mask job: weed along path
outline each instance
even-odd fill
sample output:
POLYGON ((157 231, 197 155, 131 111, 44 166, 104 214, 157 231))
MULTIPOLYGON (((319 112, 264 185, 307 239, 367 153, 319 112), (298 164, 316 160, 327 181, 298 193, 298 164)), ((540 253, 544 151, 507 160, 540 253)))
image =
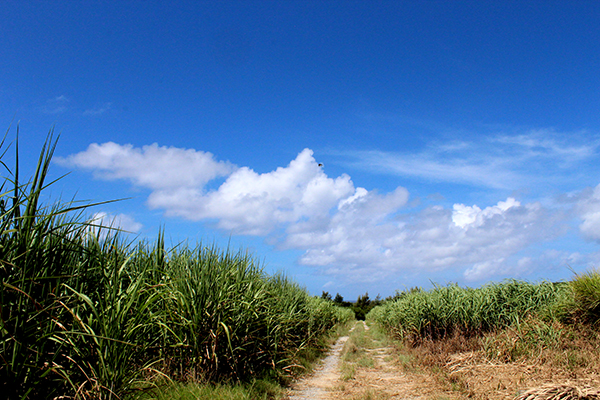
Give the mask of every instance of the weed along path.
POLYGON ((296 383, 289 392, 287 400, 336 400, 341 399, 364 400, 411 399, 457 399, 461 396, 446 389, 433 377, 423 371, 411 371, 403 366, 402 357, 389 342, 385 334, 376 329, 371 329, 362 321, 358 321, 348 336, 340 337, 313 374, 296 383))

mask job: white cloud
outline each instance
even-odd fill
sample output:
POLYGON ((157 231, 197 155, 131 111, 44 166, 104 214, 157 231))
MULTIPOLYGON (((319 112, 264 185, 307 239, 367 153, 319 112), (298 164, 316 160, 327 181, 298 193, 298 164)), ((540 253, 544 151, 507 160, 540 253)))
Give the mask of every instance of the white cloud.
POLYGON ((70 100, 64 95, 61 95, 54 98, 47 100, 44 106, 41 107, 43 113, 50 114, 60 114, 67 111, 70 100))
POLYGON ((411 154, 402 154, 377 151, 354 151, 346 154, 358 160, 350 164, 356 168, 371 170, 381 173, 411 177, 417 177, 435 181, 443 181, 503 189, 509 187, 508 182, 512 184, 521 180, 520 176, 505 166, 506 160, 493 158, 468 160, 463 158, 447 159, 440 158, 438 150, 429 153, 411 154))
MULTIPOLYGON (((509 262, 505 260, 495 268, 491 268, 481 275, 480 280, 485 280, 499 276, 521 279, 525 279, 530 275, 543 271, 542 279, 551 279, 550 277, 557 274, 564 277, 566 272, 572 270, 575 266, 579 269, 597 265, 597 262, 599 253, 582 254, 578 252, 571 252, 563 250, 551 249, 535 255, 535 257, 527 256, 522 257, 517 260, 509 262)), ((468 281, 469 276, 465 273, 465 277, 468 281)))
POLYGON ((600 242, 600 184, 592 190, 584 191, 581 195, 577 206, 577 210, 582 221, 579 227, 580 231, 585 238, 599 242, 600 242))
POLYGON ((373 171, 386 174, 425 179, 435 182, 449 182, 496 189, 514 189, 523 186, 548 182, 551 175, 555 184, 559 181, 570 180, 565 175, 572 175, 578 171, 573 166, 585 162, 597 154, 600 143, 599 139, 590 139, 590 135, 574 134, 562 135, 551 130, 533 130, 524 134, 514 135, 501 134, 494 136, 485 135, 483 139, 468 141, 456 141, 445 143, 435 143, 418 152, 405 153, 381 151, 354 151, 340 152, 336 154, 354 160, 346 163, 354 168, 373 171), (538 173, 543 170, 543 177, 538 173))
POLYGON ((271 172, 259 174, 247 167, 240 168, 233 172, 218 189, 205 194, 197 189, 180 192, 157 191, 150 196, 149 203, 152 207, 167 209, 168 213, 193 220, 210 219, 217 219, 219 228, 244 234, 259 235, 266 235, 278 226, 306 219, 326 218, 331 208, 337 205, 339 201, 355 191, 349 176, 343 175, 335 179, 327 177, 315 161, 311 150, 305 149, 286 167, 280 167, 271 172))
POLYGON ((466 270, 463 275, 467 281, 474 282, 481 281, 485 281, 498 274, 503 268, 504 258, 497 259, 493 259, 480 262, 476 263, 471 267, 466 270))
POLYGON ((538 258, 527 257, 522 257, 517 260, 513 260, 509 261, 504 258, 492 259, 476 263, 471 267, 464 271, 463 276, 467 282, 484 282, 490 280, 494 280, 500 277, 507 278, 523 279, 537 270, 543 270, 548 271, 552 263, 558 259, 548 259, 546 255, 542 255, 538 258))
POLYGON ((406 200, 408 196, 404 189, 397 189, 396 193, 388 195, 396 198, 395 207, 378 207, 373 205, 383 203, 380 196, 372 193, 362 197, 361 207, 371 210, 371 214, 343 208, 331 218, 328 225, 320 230, 290 231, 286 242, 286 246, 306 250, 300 261, 304 264, 323 267, 326 272, 335 273, 341 268, 346 271, 346 276, 355 281, 377 276, 383 277, 405 272, 419 271, 425 273, 447 269, 466 268, 464 277, 469 280, 481 279, 508 272, 503 262, 533 243, 549 239, 563 232, 556 228, 559 218, 551 215, 538 203, 522 204, 510 198, 493 206, 482 209, 476 206, 469 207, 468 219, 456 219, 457 209, 462 210, 463 205, 455 205, 453 212, 438 206, 428 208, 416 215, 394 215, 402 206, 399 194, 406 200))
POLYGON ((475 205, 471 207, 460 204, 453 204, 453 210, 452 219, 455 225, 464 228, 471 226, 480 226, 484 224, 485 220, 491 218, 496 215, 501 215, 510 208, 520 206, 520 203, 513 198, 508 198, 506 202, 500 202, 495 206, 487 207, 484 211, 475 205))
POLYGON ((215 160, 212 154, 199 151, 168 147, 160 147, 156 144, 140 148, 108 142, 103 144, 91 144, 86 151, 57 160, 62 164, 93 170, 98 178, 111 180, 126 179, 138 185, 152 190, 148 200, 149 207, 164 209, 167 215, 178 216, 191 220, 216 219, 219 228, 237 233, 257 235, 265 235, 282 224, 326 218, 331 208, 337 206, 340 200, 354 193, 355 189, 349 177, 345 174, 335 179, 327 177, 314 158, 311 150, 305 149, 286 167, 280 167, 271 172, 260 174, 247 167, 237 168, 228 163, 215 160), (217 190, 205 191, 206 183, 218 177, 228 177, 217 190))
POLYGON ((584 139, 578 138, 579 134, 559 135, 555 131, 539 129, 540 130, 533 130, 525 134, 513 136, 503 135, 498 137, 494 140, 500 143, 511 145, 511 150, 517 150, 525 157, 530 159, 535 158, 545 158, 559 161, 563 166, 567 166, 568 164, 585 160, 595 155, 600 144, 596 138, 591 140, 588 134, 584 139), (572 144, 580 140, 582 144, 572 144))
POLYGON ((55 159, 59 164, 94 170, 96 177, 108 180, 126 179, 140 186, 156 190, 169 190, 185 188, 201 188, 212 179, 228 175, 235 168, 229 163, 215 160, 211 153, 188 149, 160 146, 156 144, 135 148, 131 145, 122 145, 111 142, 100 144, 91 144, 86 151, 63 158, 55 159))
POLYGON ((534 261, 521 257, 514 268, 508 264, 519 252, 534 243, 554 238, 562 233, 562 215, 550 211, 537 202, 523 204, 511 197, 490 206, 455 204, 451 209, 435 206, 416 211, 408 207, 409 192, 401 186, 386 194, 355 187, 348 174, 330 179, 316 161, 310 148, 303 150, 288 165, 266 173, 258 173, 247 167, 235 167, 229 163, 216 160, 212 154, 194 150, 152 145, 139 148, 110 142, 90 145, 87 150, 60 160, 64 164, 93 170, 97 177, 104 179, 124 179, 151 190, 148 200, 149 207, 163 209, 167 215, 177 216, 193 221, 212 220, 218 228, 238 234, 264 235, 281 249, 297 249, 305 252, 298 261, 302 264, 317 267, 325 273, 354 282, 382 280, 403 273, 429 273, 444 270, 461 270, 465 280, 476 281, 513 272, 530 271, 536 267, 534 261), (207 184, 218 177, 225 178, 221 186, 208 190, 207 184))
MULTIPOLYGON (((98 212, 93 215, 89 222, 92 226, 90 231, 95 232, 102 227, 106 227, 112 229, 117 229, 125 232, 136 233, 142 229, 143 225, 130 216, 122 213, 115 215, 105 212, 98 212)), ((104 232, 105 235, 108 232, 104 232)))
POLYGON ((100 106, 85 110, 83 114, 85 115, 94 116, 103 114, 108 111, 112 108, 112 103, 108 102, 100 106))

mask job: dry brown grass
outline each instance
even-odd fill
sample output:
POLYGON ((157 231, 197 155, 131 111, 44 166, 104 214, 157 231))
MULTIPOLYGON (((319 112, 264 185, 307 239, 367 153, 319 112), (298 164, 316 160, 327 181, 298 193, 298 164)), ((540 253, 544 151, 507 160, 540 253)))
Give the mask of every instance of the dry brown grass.
POLYGON ((550 324, 532 320, 521 325, 519 329, 508 329, 488 334, 479 338, 474 337, 468 338, 457 334, 449 338, 433 341, 423 341, 416 346, 405 344, 399 351, 407 361, 405 369, 424 370, 435 376, 440 384, 466 398, 481 399, 516 399, 522 400, 545 399, 595 399, 598 392, 595 388, 600 388, 600 334, 592 328, 561 325, 556 323, 550 324), (557 397, 545 397, 553 393, 557 397))
POLYGON ((448 337, 441 340, 433 340, 429 339, 420 341, 420 343, 413 345, 406 343, 402 352, 410 354, 411 357, 418 365, 426 367, 433 367, 443 365, 448 361, 448 357, 453 354, 457 354, 481 349, 481 339, 474 337, 469 338, 459 333, 455 333, 452 337, 448 337))
POLYGON ((594 388, 583 388, 575 386, 565 385, 546 385, 538 388, 531 389, 520 395, 514 400, 595 400, 600 399, 600 389, 594 388))

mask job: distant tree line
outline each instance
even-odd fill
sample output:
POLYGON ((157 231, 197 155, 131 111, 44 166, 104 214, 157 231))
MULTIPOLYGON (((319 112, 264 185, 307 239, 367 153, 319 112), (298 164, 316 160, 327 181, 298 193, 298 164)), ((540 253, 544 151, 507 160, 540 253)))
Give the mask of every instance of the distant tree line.
POLYGON ((342 307, 351 308, 354 312, 357 320, 364 320, 367 313, 373 308, 383 303, 379 295, 375 299, 371 300, 369 296, 368 292, 361 296, 359 296, 356 302, 352 302, 344 301, 343 296, 338 293, 332 299, 332 295, 329 292, 323 291, 321 297, 326 300, 331 301, 337 305, 342 307))

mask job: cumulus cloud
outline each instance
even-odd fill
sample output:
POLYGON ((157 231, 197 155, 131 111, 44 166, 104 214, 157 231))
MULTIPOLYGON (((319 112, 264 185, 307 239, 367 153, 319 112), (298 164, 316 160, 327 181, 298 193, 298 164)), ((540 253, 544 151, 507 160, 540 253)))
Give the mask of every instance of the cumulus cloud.
POLYGON ((355 189, 348 175, 343 175, 334 179, 327 177, 313 156, 312 150, 306 148, 288 165, 267 173, 260 174, 247 167, 238 168, 229 163, 215 160, 212 154, 199 151, 169 147, 160 147, 156 144, 140 148, 108 142, 103 144, 91 144, 86 151, 58 160, 62 164, 93 170, 98 178, 111 180, 118 179, 127 179, 135 184, 152 190, 148 200, 149 207, 164 209, 167 215, 178 216, 191 220, 215 219, 219 228, 241 234, 264 235, 283 224, 304 220, 309 221, 327 216, 331 208, 336 206, 340 200, 354 194, 355 189), (218 189, 207 191, 205 187, 208 182, 219 177, 227 177, 218 189))
POLYGON ((405 204, 408 194, 405 189, 400 188, 384 197, 371 192, 340 208, 338 213, 331 218, 328 225, 320 230, 290 230, 286 243, 290 247, 307 250, 300 260, 303 264, 323 267, 329 273, 337 273, 339 268, 345 269, 348 276, 358 279, 379 279, 404 271, 416 271, 431 272, 454 268, 465 268, 463 276, 467 280, 476 281, 510 272, 505 264, 507 259, 537 241, 550 239, 561 232, 555 228, 559 220, 548 213, 539 203, 521 204, 512 198, 482 209, 476 206, 468 207, 458 204, 450 210, 437 206, 427 208, 416 215, 397 215, 398 210, 405 204), (358 206, 371 212, 357 211, 358 206), (391 207, 380 207, 387 203, 391 207))
POLYGON ((63 164, 92 170, 99 179, 123 179, 150 190, 147 203, 150 208, 164 210, 167 215, 180 217, 193 221, 210 221, 219 228, 236 234, 259 235, 265 236, 280 249, 301 249, 300 264, 317 267, 323 272, 350 281, 362 282, 382 280, 401 272, 431 272, 451 269, 462 271, 464 280, 479 281, 517 271, 527 272, 536 267, 533 261, 524 257, 513 266, 509 263, 521 251, 535 242, 551 239, 562 233, 560 214, 552 213, 537 202, 523 204, 512 197, 489 206, 455 204, 450 208, 435 206, 417 210, 408 205, 409 193, 403 186, 385 194, 355 186, 347 174, 331 178, 315 160, 312 150, 304 149, 286 166, 264 173, 258 173, 248 167, 239 167, 216 159, 212 154, 195 150, 151 145, 140 148, 110 142, 90 145, 87 150, 59 160, 63 164), (218 178, 223 180, 218 186, 208 184, 218 178))
POLYGON ((117 229, 125 232, 136 233, 142 229, 143 225, 130 216, 122 213, 115 215, 105 212, 97 212, 90 218, 89 222, 91 225, 91 231, 95 233, 102 227, 106 227, 112 229, 117 229))
POLYGON ((349 176, 343 175, 335 179, 327 177, 315 160, 311 150, 305 149, 287 167, 280 167, 271 172, 260 174, 247 167, 240 168, 231 173, 222 185, 216 190, 205 193, 198 189, 182 191, 156 191, 150 196, 149 203, 153 208, 164 208, 169 213, 193 220, 216 219, 218 227, 238 233, 256 235, 265 235, 282 224, 291 223, 304 219, 309 220, 326 217, 330 209, 337 204, 339 200, 353 193, 354 188, 349 176))
POLYGON ((93 170, 96 177, 107 180, 126 179, 137 185, 155 190, 160 190, 201 188, 212 179, 228 175, 234 168, 230 163, 215 160, 214 156, 210 153, 188 149, 160 146, 156 144, 136 148, 131 145, 122 145, 112 142, 101 144, 90 144, 87 150, 64 158, 56 158, 57 162, 64 165, 93 170))
POLYGON ((455 225, 464 228, 470 226, 480 226, 484 224, 486 220, 491 218, 496 215, 501 215, 509 209, 513 207, 519 207, 521 204, 513 198, 508 198, 506 202, 500 201, 497 206, 487 207, 484 211, 475 205, 471 207, 460 204, 453 204, 453 210, 452 219, 455 225))

